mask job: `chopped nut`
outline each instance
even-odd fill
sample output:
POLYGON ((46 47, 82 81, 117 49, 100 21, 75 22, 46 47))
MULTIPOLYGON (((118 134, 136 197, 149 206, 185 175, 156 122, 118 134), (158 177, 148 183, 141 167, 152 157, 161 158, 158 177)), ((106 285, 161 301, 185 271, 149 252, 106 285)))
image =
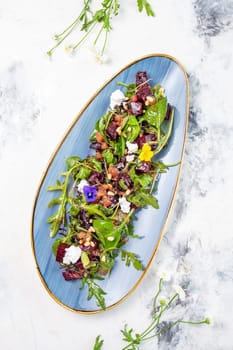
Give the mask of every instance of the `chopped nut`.
POLYGON ((125 193, 125 195, 129 195, 131 191, 128 189, 127 189, 125 193))
POLYGON ((109 236, 108 238, 107 236, 107 240, 111 242, 114 241, 114 237, 113 236, 109 236))
POLYGON ((110 191, 109 191, 106 193, 110 196, 114 196, 114 192, 110 191))
POLYGON ((102 257, 101 255, 101 260, 102 262, 106 262, 106 256, 104 254, 102 257))
POLYGON ((90 242, 88 241, 87 240, 84 244, 85 248, 86 247, 90 246, 90 242))
POLYGON ((108 173, 107 176, 107 177, 110 181, 112 177, 112 175, 108 173))
POLYGON ((116 130, 117 134, 120 136, 122 132, 121 129, 120 125, 116 130))
POLYGON ((95 230, 93 226, 90 226, 88 231, 91 232, 95 232, 95 230))
POLYGON ((92 240, 90 243, 91 247, 95 247, 95 244, 92 240))

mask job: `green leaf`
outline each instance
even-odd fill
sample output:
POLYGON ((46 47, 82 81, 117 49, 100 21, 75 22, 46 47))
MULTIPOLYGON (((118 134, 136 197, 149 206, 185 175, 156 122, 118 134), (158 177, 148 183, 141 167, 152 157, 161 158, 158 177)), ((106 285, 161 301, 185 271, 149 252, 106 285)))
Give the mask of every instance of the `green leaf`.
POLYGON ((155 16, 155 14, 151 7, 150 3, 146 0, 137 0, 137 3, 139 12, 142 12, 144 8, 145 10, 147 15, 150 16, 155 16))
POLYGON ((135 195, 131 196, 128 196, 128 200, 132 202, 134 204, 139 207, 144 207, 148 205, 152 206, 153 207, 156 209, 160 208, 159 207, 157 199, 152 195, 148 193, 140 191, 138 191, 135 195))
POLYGON ((91 279, 87 277, 84 277, 82 280, 82 284, 80 289, 83 289, 86 284, 88 288, 88 295, 87 299, 90 300, 93 296, 96 300, 97 307, 98 306, 99 306, 103 309, 105 309, 106 308, 104 295, 106 295, 106 292, 96 283, 91 279))
POLYGON ((167 107, 167 98, 163 98, 160 100, 155 104, 149 107, 148 108, 145 113, 144 118, 150 125, 155 126, 158 130, 159 132, 159 129, 166 115, 167 107))
POLYGON ((124 156, 125 148, 125 141, 124 137, 119 137, 117 141, 114 144, 114 149, 117 155, 121 157, 124 156))
POLYGON ((100 336, 101 335, 98 335, 95 340, 95 344, 94 345, 93 350, 101 350, 104 342, 105 341, 101 339, 100 336))
POLYGON ((102 155, 104 159, 107 164, 114 164, 114 156, 111 150, 109 149, 105 150, 102 153, 102 155))
POLYGON ((122 261, 125 261, 126 266, 130 266, 132 264, 136 270, 143 270, 143 265, 141 261, 137 256, 135 253, 126 251, 122 249, 121 250, 121 257, 122 261))
POLYGON ((90 168, 86 167, 85 166, 84 164, 82 167, 80 167, 79 171, 76 176, 76 180, 81 179, 87 179, 90 175, 92 171, 90 168))
POLYGON ((65 163, 66 161, 67 170, 69 170, 74 167, 77 163, 78 161, 79 163, 81 159, 79 158, 81 157, 76 156, 72 156, 67 158, 66 159, 65 163))
POLYGON ((60 244, 60 243, 64 242, 64 238, 59 238, 61 239, 57 239, 53 242, 52 249, 53 254, 56 256, 58 247, 60 244))
POLYGON ((60 197, 55 197, 57 198, 53 198, 48 204, 48 208, 52 207, 52 206, 61 204, 62 200, 62 198, 60 197))
POLYGON ((128 120, 123 130, 123 133, 127 140, 127 141, 132 142, 137 138, 140 132, 140 126, 135 116, 134 115, 130 115, 128 120))
POLYGON ((90 157, 89 159, 88 157, 88 164, 93 167, 93 169, 99 172, 102 172, 103 168, 102 170, 102 163, 95 158, 94 157, 90 157))
POLYGON ((49 186, 47 187, 47 191, 62 191, 64 188, 64 183, 62 183, 58 180, 57 180, 55 185, 49 186))
POLYGON ((147 174, 143 174, 141 175, 136 175, 133 177, 133 181, 135 185, 136 187, 136 185, 140 185, 140 187, 146 188, 148 186, 152 183, 153 179, 151 175, 147 174))
POLYGON ((99 205, 95 204, 89 204, 87 205, 82 205, 82 208, 86 210, 90 215, 96 215, 104 219, 106 219, 106 217, 102 210, 100 209, 99 205))
POLYGON ((103 245, 105 249, 111 249, 116 248, 121 238, 121 233, 122 229, 118 227, 115 227, 115 226, 112 221, 108 220, 104 220, 98 219, 100 220, 93 220, 93 226, 95 230, 98 237, 103 245))
POLYGON ((166 145, 171 134, 173 125, 174 117, 174 108, 172 108, 170 117, 168 122, 163 122, 166 123, 167 129, 165 133, 161 138, 159 143, 155 151, 154 150, 154 155, 159 153, 166 145))

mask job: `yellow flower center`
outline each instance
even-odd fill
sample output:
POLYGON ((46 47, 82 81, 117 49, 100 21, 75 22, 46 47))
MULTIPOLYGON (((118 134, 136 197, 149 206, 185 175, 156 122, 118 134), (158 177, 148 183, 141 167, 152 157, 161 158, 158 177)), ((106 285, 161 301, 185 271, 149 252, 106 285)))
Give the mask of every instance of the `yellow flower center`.
POLYGON ((150 161, 153 156, 153 152, 151 150, 151 146, 147 143, 145 143, 142 148, 142 150, 139 156, 139 159, 142 161, 150 161))

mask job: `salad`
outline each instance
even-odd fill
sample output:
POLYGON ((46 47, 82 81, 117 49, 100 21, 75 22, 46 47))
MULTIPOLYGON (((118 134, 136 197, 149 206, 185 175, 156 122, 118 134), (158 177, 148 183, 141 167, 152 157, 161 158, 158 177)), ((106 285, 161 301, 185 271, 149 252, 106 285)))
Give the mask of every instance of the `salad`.
POLYGON ((174 108, 168 103, 164 88, 160 85, 153 86, 145 71, 141 71, 136 74, 135 82, 130 84, 119 82, 119 87, 111 95, 109 108, 104 115, 99 118, 90 137, 90 154, 83 160, 77 154, 66 159, 66 169, 61 175, 61 180, 57 180, 55 185, 47 187, 47 191, 55 191, 59 194, 48 203, 48 207, 55 206, 54 213, 47 220, 50 226, 50 236, 54 241, 52 247, 56 262, 60 265, 63 277, 66 281, 81 280, 81 288, 88 287, 88 299, 95 297, 97 306, 105 308, 105 291, 96 283, 110 274, 118 257, 127 265, 139 270, 143 270, 143 263, 135 253, 127 250, 127 241, 139 237, 134 234, 133 225, 135 213, 140 209, 149 205, 157 209, 159 205, 154 193, 156 189, 159 175, 167 171, 168 166, 153 157, 161 151, 166 146, 172 131, 174 115, 174 108))

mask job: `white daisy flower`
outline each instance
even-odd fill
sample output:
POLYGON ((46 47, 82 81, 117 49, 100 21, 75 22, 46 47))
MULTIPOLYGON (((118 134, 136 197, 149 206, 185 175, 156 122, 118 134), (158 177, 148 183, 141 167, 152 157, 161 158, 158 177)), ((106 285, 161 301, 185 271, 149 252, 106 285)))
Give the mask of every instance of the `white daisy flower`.
POLYGON ((173 290, 176 291, 174 292, 178 294, 181 301, 184 301, 186 297, 186 294, 184 290, 181 286, 177 285, 173 285, 173 290))
POLYGON ((168 281, 166 282, 170 281, 171 277, 166 271, 158 271, 158 275, 160 279, 163 279, 163 281, 168 281))

